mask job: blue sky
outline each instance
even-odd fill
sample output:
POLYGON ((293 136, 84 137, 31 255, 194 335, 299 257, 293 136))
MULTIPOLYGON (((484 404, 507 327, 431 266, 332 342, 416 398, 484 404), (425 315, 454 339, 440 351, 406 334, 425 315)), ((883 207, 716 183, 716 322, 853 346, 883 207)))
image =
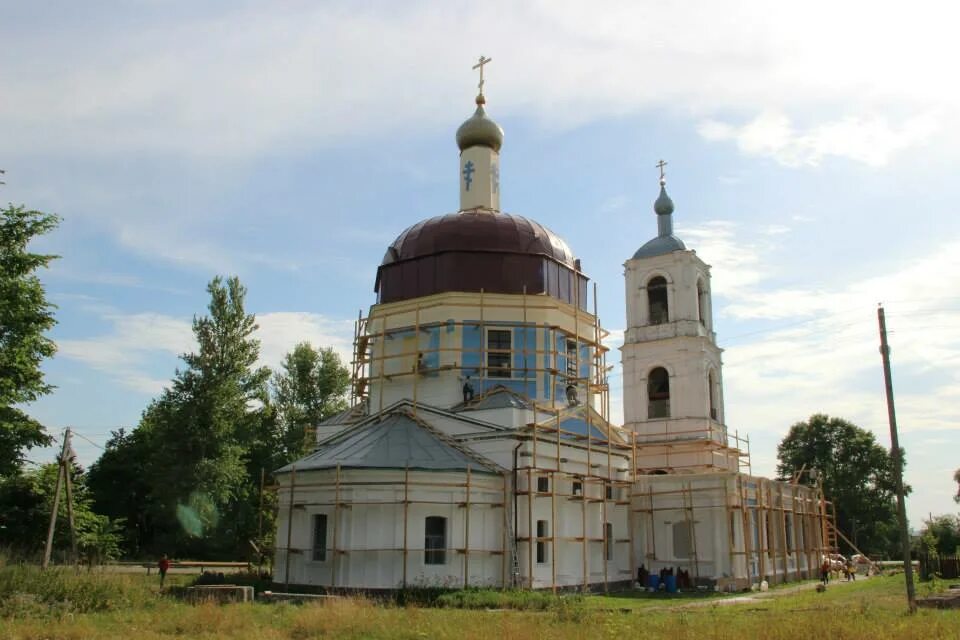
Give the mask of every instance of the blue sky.
MULTIPOLYGON (((960 224, 957 181, 960 93, 955 78, 957 9, 942 3, 836 3, 692 2, 677 7, 653 2, 183 3, 142 1, 125 3, 0 3, 0 166, 7 171, 0 199, 59 214, 64 223, 35 247, 62 256, 43 277, 57 310, 59 354, 45 368, 57 392, 29 407, 54 433, 67 425, 100 445, 117 426, 130 427, 173 375, 180 353, 193 349, 190 318, 206 308, 205 284, 216 274, 238 274, 249 290, 247 307, 259 316, 264 364, 273 365, 297 342, 305 339, 349 353, 356 313, 372 304, 375 270, 389 242, 409 224, 458 207, 456 128, 472 111, 477 78, 470 68, 480 53, 494 58, 487 70, 488 112, 506 131, 501 174, 504 210, 539 220, 566 239, 599 289, 600 320, 616 336, 624 327, 622 263, 656 232, 657 159, 665 158, 677 232, 713 269, 715 323, 723 357, 728 426, 751 436, 754 472, 772 474, 777 444, 791 424, 819 411, 848 418, 889 442, 876 325, 876 303, 887 306, 901 437, 908 453, 911 521, 956 510, 952 473, 960 464, 960 224)), ((90 462, 100 450, 81 439, 76 448, 90 462)), ((614 413, 619 411, 619 370, 613 371, 614 413)))

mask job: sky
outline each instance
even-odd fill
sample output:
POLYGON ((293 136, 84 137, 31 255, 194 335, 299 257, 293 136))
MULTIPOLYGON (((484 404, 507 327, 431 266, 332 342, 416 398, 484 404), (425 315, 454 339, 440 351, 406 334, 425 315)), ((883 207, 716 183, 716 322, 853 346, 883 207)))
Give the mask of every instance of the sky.
MULTIPOLYGON (((953 174, 960 158, 960 86, 956 81, 958 5, 943 2, 483 2, 18 2, 0 0, 0 168, 6 169, 0 200, 61 215, 60 227, 31 246, 61 256, 41 276, 56 310, 58 355, 43 366, 56 391, 27 408, 55 434, 71 426, 82 463, 92 463, 113 429, 135 427, 144 408, 173 378, 181 354, 194 348, 190 320, 206 311, 206 284, 216 275, 238 275, 248 289, 247 308, 258 316, 262 363, 274 367, 298 341, 333 347, 349 360, 355 318, 372 304, 375 271, 389 243, 408 225, 458 208, 456 127, 474 111, 477 57, 485 54, 487 111, 507 133, 500 160, 503 210, 535 219, 565 238, 598 288, 598 315, 610 333, 613 364, 625 324, 623 262, 656 233, 657 160, 665 159, 677 234, 711 266, 716 335, 723 352, 727 427, 751 438, 753 473, 774 474, 777 445, 791 425, 819 412, 852 420, 890 446, 876 315, 878 302, 886 308, 901 445, 907 450, 910 522, 918 528, 929 514, 955 513, 953 471, 960 466, 960 185, 953 174)), ((613 416, 622 416, 620 366, 611 373, 613 416)), ((52 459, 52 449, 29 453, 34 463, 52 459)))

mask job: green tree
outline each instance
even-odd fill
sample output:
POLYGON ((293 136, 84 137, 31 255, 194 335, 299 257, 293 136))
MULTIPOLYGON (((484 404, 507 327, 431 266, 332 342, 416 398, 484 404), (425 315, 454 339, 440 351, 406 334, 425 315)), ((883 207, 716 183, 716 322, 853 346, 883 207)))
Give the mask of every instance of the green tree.
POLYGON ((927 522, 921 533, 921 538, 927 542, 928 551, 939 556, 960 554, 960 516, 948 515, 942 515, 933 518, 927 522))
POLYGON ((50 392, 52 387, 45 383, 40 365, 43 359, 51 357, 56 349, 54 342, 44 335, 55 323, 52 304, 47 301, 43 286, 36 274, 37 270, 48 265, 57 256, 29 252, 28 247, 31 240, 54 229, 60 221, 56 216, 11 205, 0 211, 0 298, 3 302, 0 306, 0 476, 14 473, 22 465, 24 452, 32 447, 49 445, 50 439, 42 426, 17 406, 29 403, 50 392))
MULTIPOLYGON (((0 481, 0 547, 7 547, 24 556, 39 556, 44 546, 59 468, 55 462, 37 468, 8 476, 0 481)), ((73 511, 79 552, 90 562, 99 563, 117 556, 123 522, 95 513, 92 508, 92 498, 86 482, 87 476, 80 467, 72 463, 68 467, 72 483, 73 511)), ((65 488, 61 485, 57 527, 54 542, 55 549, 65 550, 71 548, 65 488)))
MULTIPOLYGON (((833 418, 823 414, 814 414, 807 421, 794 424, 787 435, 778 446, 778 477, 784 480, 792 479, 803 469, 814 470, 828 500, 833 500, 837 514, 837 525, 844 534, 854 539, 860 549, 869 554, 887 554, 896 549, 898 537, 896 521, 896 499, 892 457, 885 448, 878 444, 873 434, 841 418, 833 418)), ((797 481, 813 486, 815 482, 810 473, 802 473, 797 481)))
POLYGON ((960 467, 954 472, 954 480, 958 485, 957 489, 957 493, 954 497, 954 500, 960 504, 960 467))
POLYGON ((280 433, 281 459, 277 460, 278 465, 286 464, 302 456, 310 448, 309 429, 347 408, 347 394, 350 382, 349 372, 343 365, 338 355, 330 348, 315 349, 309 342, 301 342, 290 352, 286 354, 282 363, 282 370, 274 373, 272 380, 272 399, 280 433))

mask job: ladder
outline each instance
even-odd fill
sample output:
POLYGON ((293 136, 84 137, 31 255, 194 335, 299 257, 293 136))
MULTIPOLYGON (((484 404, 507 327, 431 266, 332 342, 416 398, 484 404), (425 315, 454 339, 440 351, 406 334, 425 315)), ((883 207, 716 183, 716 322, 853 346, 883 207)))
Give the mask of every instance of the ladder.
MULTIPOLYGON (((510 586, 516 588, 521 586, 521 574, 516 533, 514 529, 514 519, 510 509, 504 504, 504 510, 506 525, 506 537, 509 544, 509 548, 506 552, 510 555, 509 561, 511 574, 510 575, 510 586)), ((514 487, 514 493, 517 487, 514 487)))

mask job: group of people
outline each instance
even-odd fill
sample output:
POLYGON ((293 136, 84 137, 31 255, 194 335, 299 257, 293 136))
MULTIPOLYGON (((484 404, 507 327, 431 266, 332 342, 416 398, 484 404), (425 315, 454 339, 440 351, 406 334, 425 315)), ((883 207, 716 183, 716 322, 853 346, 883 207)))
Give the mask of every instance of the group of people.
POLYGON ((845 581, 856 581, 856 565, 852 559, 839 559, 835 561, 828 557, 824 557, 820 570, 820 577, 821 583, 825 586, 829 583, 832 572, 836 569, 844 575, 845 581))

